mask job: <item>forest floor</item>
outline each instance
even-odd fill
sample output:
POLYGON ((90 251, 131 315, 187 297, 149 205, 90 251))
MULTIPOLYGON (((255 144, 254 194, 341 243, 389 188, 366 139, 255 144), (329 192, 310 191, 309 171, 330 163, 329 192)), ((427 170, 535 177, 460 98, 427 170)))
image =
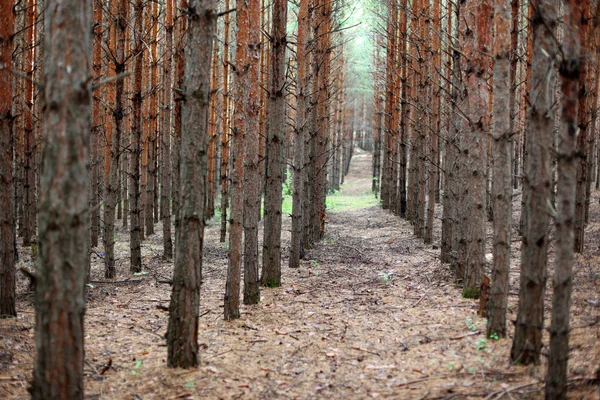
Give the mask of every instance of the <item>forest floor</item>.
MULTIPOLYGON (((143 244, 145 274, 129 276, 127 232, 120 230, 117 251, 119 275, 116 281, 105 282, 101 257, 93 255, 92 288, 88 288, 88 306, 86 314, 86 399, 289 398, 326 398, 347 399, 372 398, 422 399, 447 398, 542 398, 546 361, 535 367, 515 366, 508 360, 514 326, 509 322, 509 339, 485 339, 485 320, 477 315, 478 301, 463 299, 448 266, 439 262, 440 220, 436 225, 434 245, 427 245, 412 235, 412 225, 381 209, 371 194, 371 154, 358 152, 352 160, 351 169, 341 192, 331 197, 324 240, 309 251, 299 270, 287 268, 290 220, 285 217, 283 241, 283 285, 279 288, 263 290, 260 304, 242 307, 240 320, 224 322, 222 308, 227 262, 227 245, 219 243, 219 218, 209 221, 206 232, 199 338, 201 346, 200 367, 189 370, 175 370, 166 368, 166 333, 170 285, 158 282, 170 279, 172 264, 162 259, 161 226, 143 244)), ((572 398, 600 399, 599 388, 590 383, 600 365, 600 216, 598 193, 594 193, 585 254, 576 256, 569 374, 572 398)), ((24 277, 19 276, 18 319, 0 321, 0 398, 26 398, 34 360, 34 310, 24 277)), ((518 296, 519 240, 514 234, 508 319, 515 321, 518 296)), ((22 249, 21 266, 33 265, 27 249, 22 249)), ((546 298, 547 326, 549 322, 551 285, 549 280, 546 298)), ((515 198, 515 211, 519 208, 519 198, 515 198)))

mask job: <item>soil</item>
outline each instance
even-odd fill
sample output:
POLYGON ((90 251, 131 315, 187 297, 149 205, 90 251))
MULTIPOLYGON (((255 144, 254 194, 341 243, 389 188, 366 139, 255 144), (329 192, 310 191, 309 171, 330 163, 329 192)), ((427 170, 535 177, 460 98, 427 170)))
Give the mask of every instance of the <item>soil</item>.
MULTIPOLYGON (((427 245, 412 235, 412 225, 377 206, 328 211, 325 239, 308 252, 299 270, 287 268, 291 219, 285 217, 283 240, 283 285, 279 288, 263 288, 260 305, 242 307, 240 320, 224 322, 222 312, 228 248, 219 242, 219 220, 209 220, 206 232, 199 339, 201 346, 200 367, 188 370, 167 369, 165 335, 170 291, 172 264, 162 258, 161 224, 156 226, 156 234, 146 239, 143 246, 144 275, 129 276, 127 232, 120 230, 117 251, 118 279, 105 282, 100 250, 93 256, 92 285, 87 292, 85 388, 87 399, 125 399, 336 398, 458 399, 542 398, 546 362, 534 367, 515 366, 508 360, 514 327, 510 322, 508 339, 484 339, 485 321, 477 315, 478 300, 463 299, 449 267, 439 262, 440 220, 436 224, 434 245, 427 245)), ((576 257, 569 370, 570 398, 600 398, 598 386, 592 382, 600 363, 600 210, 597 191, 592 200, 591 219, 586 238, 586 253, 576 257)), ((0 321, 0 398, 26 398, 34 360, 34 311, 26 279, 19 274, 18 291, 18 319, 0 321)), ((354 158, 341 194, 349 196, 364 196, 371 188, 371 155, 360 151, 354 158)), ((514 232, 508 319, 515 321, 518 296, 519 240, 514 232)), ((21 249, 20 267, 32 267, 29 249, 21 249)), ((550 312, 551 285, 549 280, 546 301, 547 316, 550 312)), ((441 218, 441 207, 436 209, 436 215, 441 218)), ((521 200, 515 197, 515 210, 521 200)))

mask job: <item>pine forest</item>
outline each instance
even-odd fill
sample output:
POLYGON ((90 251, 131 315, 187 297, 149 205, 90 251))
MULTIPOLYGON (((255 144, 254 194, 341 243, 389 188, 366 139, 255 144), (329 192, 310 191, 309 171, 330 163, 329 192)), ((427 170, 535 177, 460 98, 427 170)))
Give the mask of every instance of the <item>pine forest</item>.
POLYGON ((587 0, 0 0, 0 398, 37 400, 106 399, 600 399, 600 1, 587 0))

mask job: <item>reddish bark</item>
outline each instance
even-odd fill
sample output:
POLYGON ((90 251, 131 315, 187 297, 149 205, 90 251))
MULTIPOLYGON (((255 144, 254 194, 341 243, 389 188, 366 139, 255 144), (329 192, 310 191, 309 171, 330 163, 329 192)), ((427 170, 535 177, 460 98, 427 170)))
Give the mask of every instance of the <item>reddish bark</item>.
POLYGON ((91 118, 91 94, 89 80, 91 74, 89 58, 92 48, 91 22, 92 9, 90 0, 64 0, 48 2, 46 17, 44 79, 45 87, 43 129, 44 141, 39 216, 39 251, 37 273, 35 348, 36 354, 32 385, 30 391, 33 399, 83 399, 84 331, 85 297, 84 290, 88 253, 82 250, 88 248, 89 236, 88 171, 91 118))
POLYGON ((12 68, 13 34, 15 19, 12 2, 0 2, 0 15, 3 15, 4 21, 0 26, 0 146, 1 152, 0 163, 0 202, 2 209, 0 216, 0 318, 16 316, 15 297, 15 238, 13 160, 14 150, 13 132, 12 99, 13 81, 12 68))

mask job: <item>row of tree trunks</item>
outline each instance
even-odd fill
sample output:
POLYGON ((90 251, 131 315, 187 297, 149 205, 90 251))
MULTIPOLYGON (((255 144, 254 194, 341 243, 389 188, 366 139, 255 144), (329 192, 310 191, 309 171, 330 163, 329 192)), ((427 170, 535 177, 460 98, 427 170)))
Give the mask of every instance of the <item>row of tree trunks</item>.
POLYGON ((521 220, 522 250, 519 306, 511 357, 514 362, 537 365, 541 355, 550 218, 555 217, 557 252, 554 281, 550 361, 546 390, 547 398, 565 398, 573 253, 583 251, 585 225, 588 220, 592 180, 599 181, 596 175, 596 112, 599 82, 597 31, 592 28, 597 5, 588 0, 581 2, 566 1, 561 9, 557 2, 507 0, 447 2, 417 0, 411 3, 391 1, 387 3, 385 30, 381 36, 387 40, 386 53, 376 57, 373 122, 375 143, 382 140, 373 160, 374 193, 380 192, 382 207, 413 222, 415 235, 429 244, 432 240, 436 198, 443 193, 444 207, 442 218, 441 260, 451 265, 465 297, 478 297, 485 264, 486 212, 493 218, 493 258, 490 301, 481 310, 488 315, 486 335, 506 337, 506 318, 511 245, 513 189, 523 187, 521 220), (560 124, 555 124, 556 69, 562 78, 560 124), (403 151, 397 144, 408 146, 409 169, 407 181, 403 181, 403 151), (564 29, 559 31, 559 9, 564 11, 564 29), (378 187, 378 157, 382 157, 381 181, 378 187), (380 113, 384 122, 383 134, 378 138, 380 113), (407 190, 405 215, 401 192, 407 190), (410 26, 403 22, 410 15, 410 26))

